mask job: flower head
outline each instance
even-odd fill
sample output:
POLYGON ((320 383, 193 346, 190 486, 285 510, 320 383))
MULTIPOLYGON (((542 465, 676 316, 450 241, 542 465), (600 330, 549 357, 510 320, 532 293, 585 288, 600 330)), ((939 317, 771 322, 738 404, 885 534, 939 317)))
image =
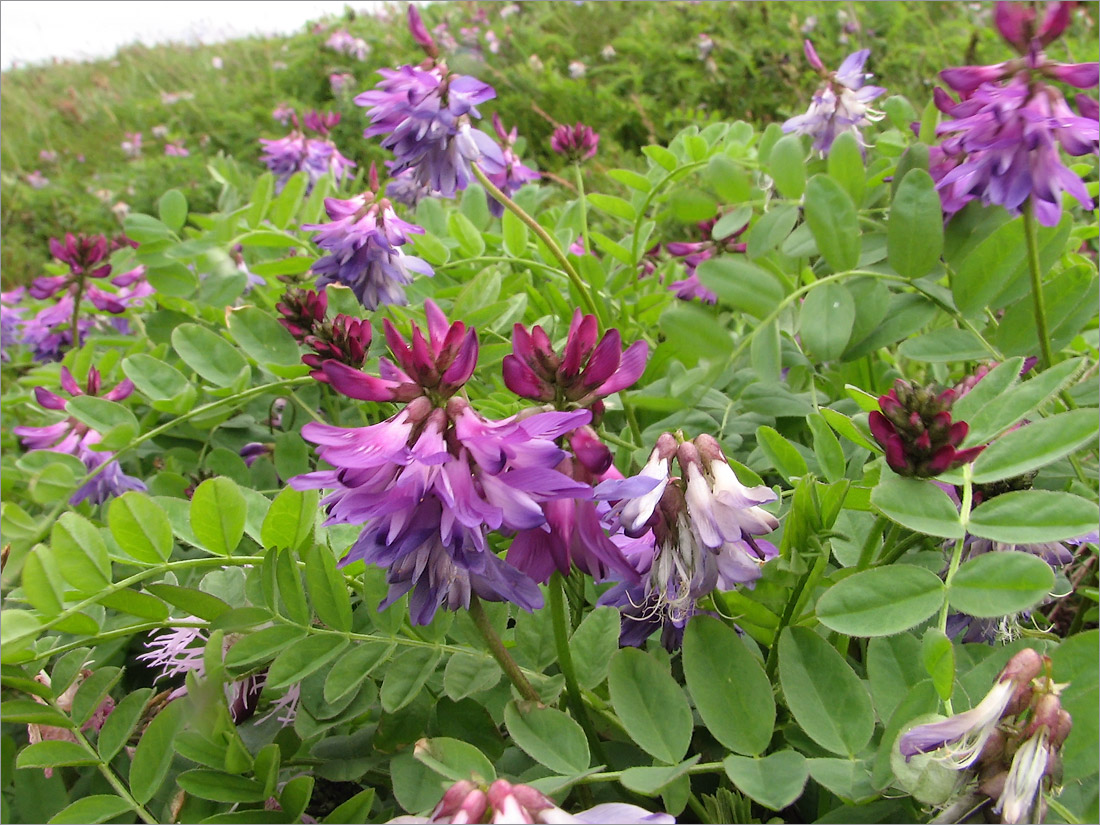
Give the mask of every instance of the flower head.
POLYGON ((398 218, 389 201, 385 198, 377 199, 372 191, 345 200, 327 198, 324 205, 331 223, 304 225, 304 229, 318 230, 313 240, 329 253, 313 264, 312 271, 320 276, 317 282, 318 288, 334 282, 350 287, 364 307, 372 310, 383 304, 406 304, 404 286, 410 284, 415 274, 432 276, 432 267, 420 258, 406 254, 401 248, 407 241, 410 234, 423 234, 422 228, 398 218))
POLYGON ((823 155, 827 155, 835 139, 845 131, 853 134, 861 146, 865 145, 862 139, 861 128, 882 118, 884 114, 871 108, 870 103, 886 91, 881 87, 865 85, 872 76, 863 70, 871 51, 865 49, 850 54, 835 72, 829 73, 825 69, 808 39, 804 44, 807 58, 813 68, 823 77, 824 81, 814 94, 811 105, 805 114, 790 118, 783 125, 783 132, 809 135, 814 138, 813 147, 823 155))
POLYGON ((177 141, 165 143, 164 152, 165 156, 186 157, 191 153, 184 147, 182 139, 177 141))
POLYGON ((956 449, 969 432, 966 422, 953 422, 950 409, 957 396, 955 390, 939 390, 934 387, 917 387, 899 378, 890 392, 879 398, 880 411, 872 411, 868 422, 873 436, 885 450, 887 464, 899 475, 923 478, 934 476, 973 461, 985 446, 961 450, 956 449))
MULTIPOLYGON (((500 143, 503 165, 500 171, 486 175, 491 182, 510 197, 525 184, 539 180, 540 174, 524 165, 513 148, 518 136, 515 126, 510 132, 505 130, 498 114, 494 113, 492 121, 500 143)), ((494 198, 489 197, 490 212, 497 217, 502 217, 504 205, 494 198)))
POLYGON ((142 144, 142 132, 132 133, 126 132, 123 140, 120 145, 123 152, 127 158, 136 158, 141 156, 142 144))
POLYGON ((530 332, 519 323, 514 326, 512 354, 505 356, 502 366, 506 385, 517 395, 539 401, 554 401, 558 407, 563 405, 588 406, 602 398, 631 386, 643 373, 648 355, 648 344, 644 341, 636 341, 623 352, 619 330, 611 328, 597 341, 598 327, 596 317, 575 310, 564 349, 560 354, 553 350, 550 339, 541 326, 534 326, 530 332))
POLYGON ((555 129, 551 138, 551 149, 556 153, 564 156, 567 160, 575 162, 591 159, 597 152, 599 141, 599 135, 590 127, 578 122, 572 127, 561 125, 555 129))

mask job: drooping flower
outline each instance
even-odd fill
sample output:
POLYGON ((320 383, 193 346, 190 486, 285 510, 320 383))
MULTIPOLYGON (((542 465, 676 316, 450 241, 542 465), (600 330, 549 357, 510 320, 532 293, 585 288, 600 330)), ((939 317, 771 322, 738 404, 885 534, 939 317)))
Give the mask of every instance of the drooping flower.
POLYGON ((744 487, 729 466, 716 439, 703 435, 688 443, 666 432, 660 437, 645 467, 637 476, 619 481, 604 481, 595 490, 596 499, 618 501, 612 509, 613 523, 629 537, 640 538, 652 529, 653 541, 631 547, 629 556, 642 579, 641 585, 626 581, 601 596, 600 604, 615 604, 624 611, 622 644, 641 644, 656 627, 664 628, 662 641, 669 650, 679 646, 687 621, 698 611, 698 600, 716 589, 731 590, 738 584, 750 584, 760 577, 762 565, 778 553, 773 545, 756 537, 775 530, 779 522, 760 506, 777 498, 767 486, 744 487), (674 458, 680 469, 680 478, 671 477, 671 465, 674 458))
MULTIPOLYGON (((70 499, 70 504, 76 505, 85 500, 95 505, 129 490, 146 491, 146 485, 139 479, 126 475, 111 451, 97 451, 92 448, 101 441, 101 434, 75 418, 70 417, 47 426, 16 426, 11 431, 22 439, 23 445, 28 450, 45 450, 73 455, 82 461, 89 472, 98 471, 96 475, 76 490, 70 499)), ((84 390, 79 386, 67 368, 61 367, 61 387, 72 397, 83 395, 98 396, 100 388, 100 374, 93 366, 90 370, 84 390)), ((48 410, 64 410, 66 403, 64 398, 42 387, 36 387, 35 393, 38 404, 48 410)), ((128 378, 103 395, 107 401, 121 401, 133 392, 133 383, 128 378)))
POLYGON ((784 133, 806 134, 813 137, 813 148, 826 156, 837 137, 846 131, 853 134, 861 146, 865 146, 861 132, 861 128, 881 119, 884 115, 870 107, 871 102, 886 92, 882 87, 865 85, 872 76, 863 70, 871 51, 865 49, 852 53, 843 62, 837 71, 830 73, 824 67, 810 41, 806 40, 803 44, 807 59, 824 81, 818 88, 806 113, 788 119, 782 126, 784 133))
POLYGON ((704 302, 713 304, 717 302, 717 295, 702 283, 696 270, 702 262, 724 252, 742 253, 746 251, 748 245, 737 240, 748 226, 748 220, 740 227, 728 235, 718 238, 714 237, 713 230, 721 215, 697 224, 702 234, 702 240, 697 242, 670 242, 665 244, 665 250, 675 257, 682 258, 687 274, 686 278, 670 283, 668 287, 682 300, 698 299, 704 302))
POLYGON ((423 228, 399 219, 387 198, 376 198, 376 189, 345 200, 326 198, 325 209, 331 223, 303 225, 303 229, 318 230, 313 240, 329 253, 313 264, 312 271, 319 276, 317 286, 322 287, 332 283, 340 283, 350 288, 365 308, 372 310, 383 304, 404 305, 407 301, 403 287, 411 283, 415 274, 433 276, 433 268, 420 258, 406 254, 402 249, 410 234, 423 234, 423 228))
POLYGON ((941 391, 934 387, 918 387, 898 378, 893 389, 878 399, 881 411, 871 411, 868 423, 873 436, 885 451, 887 464, 899 475, 923 478, 931 477, 973 461, 983 449, 984 445, 961 450, 956 449, 970 430, 965 421, 953 422, 950 409, 958 394, 951 389, 941 391))
POLYGON ((556 153, 565 157, 568 161, 575 162, 591 159, 597 152, 599 141, 599 135, 592 128, 578 122, 572 127, 561 125, 556 127, 551 137, 551 149, 556 153))
POLYGON ((390 820, 391 823, 543 823, 547 825, 572 825, 576 822, 607 825, 675 825, 675 818, 665 813, 651 813, 637 806, 621 803, 604 803, 572 816, 559 808, 547 797, 533 787, 498 779, 486 788, 467 780, 460 780, 450 787, 429 817, 403 816, 390 820))
POLYGON ((505 383, 518 396, 545 402, 553 401, 559 407, 574 405, 580 407, 591 405, 600 399, 629 387, 642 376, 648 355, 648 344, 643 340, 635 342, 623 351, 618 329, 609 329, 597 343, 598 324, 595 316, 582 314, 578 308, 574 314, 564 349, 560 355, 554 351, 549 336, 538 324, 530 332, 520 324, 514 325, 512 354, 505 356, 502 365, 505 383))
MULTIPOLYGON (((506 195, 510 197, 525 184, 539 180, 540 174, 523 164, 513 148, 518 136, 517 128, 513 127, 510 132, 505 130, 498 114, 494 113, 492 120, 501 146, 503 167, 499 172, 486 174, 490 181, 506 195)), ((501 217, 505 206, 495 198, 490 196, 488 200, 490 211, 495 217, 501 217)))

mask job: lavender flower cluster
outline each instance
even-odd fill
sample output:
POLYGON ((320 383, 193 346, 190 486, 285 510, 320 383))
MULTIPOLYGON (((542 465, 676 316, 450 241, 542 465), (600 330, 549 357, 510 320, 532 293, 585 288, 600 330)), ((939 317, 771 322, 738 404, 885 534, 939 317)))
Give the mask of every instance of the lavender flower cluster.
POLYGON ((319 113, 311 110, 303 119, 303 128, 299 127, 297 116, 292 110, 285 112, 277 109, 275 114, 276 120, 285 115, 294 127, 291 133, 280 139, 259 139, 264 148, 261 159, 276 177, 276 190, 281 192, 292 175, 304 170, 308 176, 307 192, 311 190, 324 175, 330 174, 338 185, 350 177, 356 164, 339 151, 330 137, 331 130, 339 123, 340 117, 338 113, 319 113), (317 133, 319 138, 307 137, 305 133, 307 129, 317 133))

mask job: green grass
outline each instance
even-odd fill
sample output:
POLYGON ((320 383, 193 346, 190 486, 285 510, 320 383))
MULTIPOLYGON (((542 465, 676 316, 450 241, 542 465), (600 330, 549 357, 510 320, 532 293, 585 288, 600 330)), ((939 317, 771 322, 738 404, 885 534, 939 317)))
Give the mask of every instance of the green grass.
MULTIPOLYGON (((387 21, 351 15, 325 20, 326 32, 267 39, 251 38, 210 46, 128 47, 109 60, 10 70, 0 75, 0 202, 3 242, 0 270, 5 284, 27 282, 48 258, 47 238, 67 231, 106 232, 120 229, 111 207, 121 201, 135 211, 150 211, 162 191, 175 186, 185 191, 196 212, 212 209, 218 191, 204 166, 219 151, 231 155, 247 168, 259 170, 259 138, 286 134, 270 115, 276 103, 338 110, 344 117, 334 136, 340 149, 363 166, 386 157, 376 141, 362 140, 363 113, 351 97, 376 83, 375 69, 421 59, 399 13, 387 21), (323 48, 329 31, 341 27, 368 41, 373 51, 362 63, 323 48), (166 124, 171 139, 184 139, 190 158, 163 157, 163 141, 152 139, 150 129, 166 124), (129 131, 143 131, 147 148, 142 159, 127 161, 118 144, 129 131), (334 71, 354 74, 353 89, 334 99, 328 78, 334 71), (25 183, 25 174, 39 168, 52 184, 37 191, 25 183), (188 92, 194 97, 167 104, 161 94, 188 92), (43 148, 60 154, 53 166, 38 159, 43 148), (215 54, 224 60, 221 71, 210 64, 215 54)), ((547 148, 554 122, 585 121, 601 132, 600 164, 627 165, 642 145, 667 140, 685 125, 720 119, 781 120, 803 109, 817 82, 802 54, 802 38, 811 37, 827 66, 835 67, 850 50, 870 47, 875 82, 909 98, 919 112, 928 102, 937 71, 947 66, 1001 61, 1010 55, 990 25, 991 4, 937 3, 800 3, 560 2, 519 4, 521 11, 502 20, 500 2, 482 5, 501 43, 500 53, 478 56, 464 46, 448 58, 453 70, 476 75, 494 85, 499 98, 483 107, 485 115, 495 110, 527 139, 525 157, 545 170, 556 171, 562 163, 547 148), (708 61, 701 61, 696 44, 703 31, 716 43, 708 61), (587 64, 584 78, 570 78, 567 65, 577 59, 587 64), (817 22, 808 36, 801 31, 811 17, 817 22)), ((1097 60, 1097 3, 1076 14, 1069 37, 1052 48, 1064 60, 1097 60)), ((473 26, 477 4, 436 3, 423 9, 429 28, 445 20, 457 39, 462 26, 473 26)))

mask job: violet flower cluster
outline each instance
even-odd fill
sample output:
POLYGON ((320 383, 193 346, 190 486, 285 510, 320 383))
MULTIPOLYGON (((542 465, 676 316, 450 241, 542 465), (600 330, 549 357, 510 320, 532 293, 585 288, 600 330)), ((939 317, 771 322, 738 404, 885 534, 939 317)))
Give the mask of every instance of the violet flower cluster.
MULTIPOLYGON (((42 426, 16 426, 12 430, 28 451, 45 450, 72 455, 81 460, 88 472, 98 471, 96 475, 78 488, 70 499, 70 504, 76 505, 86 500, 93 504, 99 504, 111 497, 120 495, 129 490, 146 491, 146 485, 139 479, 126 475, 112 452, 95 450, 102 437, 100 433, 71 416, 53 424, 42 426)), ((72 397, 83 395, 98 396, 101 388, 101 379, 98 370, 91 368, 84 388, 80 387, 66 367, 61 368, 61 388, 72 397)), ((65 409, 66 399, 42 387, 35 387, 35 394, 38 404, 45 409, 59 411, 65 409)), ((111 401, 121 401, 133 392, 133 383, 126 379, 101 397, 111 401)))
POLYGON ((1048 81, 1058 81, 1082 90, 1096 87, 1100 81, 1100 63, 1064 64, 1050 60, 1042 50, 1062 34, 1070 21, 1073 2, 1051 3, 1040 22, 1034 9, 1026 4, 1001 2, 995 7, 995 23, 1004 38, 1021 56, 995 65, 952 68, 941 72, 940 76, 958 95, 958 101, 937 88, 934 99, 938 108, 952 119, 937 126, 937 134, 946 136, 932 157, 930 170, 937 183, 945 213, 952 215, 972 200, 999 205, 1018 215, 1029 203, 1038 222, 1051 227, 1061 219, 1063 191, 1075 198, 1085 210, 1094 208, 1084 183, 1062 162, 1061 149, 1073 157, 1097 153, 1100 143, 1097 100, 1078 93, 1074 112, 1059 89, 1048 81))
POLYGON ((375 169, 371 167, 371 190, 347 200, 327 198, 324 204, 330 223, 303 225, 303 229, 318 230, 312 240, 328 252, 312 266, 313 273, 319 276, 316 286, 323 287, 332 283, 342 284, 350 288, 364 307, 372 310, 383 304, 407 304, 404 287, 411 283, 415 273, 431 277, 434 273, 430 265, 422 259, 405 253, 402 249, 411 234, 423 234, 422 228, 398 218, 389 200, 376 197, 378 185, 375 169))
POLYGON ((331 129, 338 124, 341 116, 337 113, 320 114, 312 110, 304 119, 303 128, 299 128, 297 117, 292 111, 289 116, 294 127, 291 133, 283 138, 274 140, 259 139, 264 148, 261 159, 276 177, 276 191, 280 193, 290 178, 301 170, 308 174, 307 192, 311 190, 325 174, 331 174, 338 185, 351 176, 355 163, 341 154, 329 136, 331 129), (316 132, 320 137, 316 138, 306 136, 305 129, 316 132))
POLYGON ((382 145, 395 153, 394 176, 410 170, 416 184, 444 197, 453 197, 456 192, 465 189, 474 178, 473 164, 477 162, 489 176, 506 172, 504 158, 496 142, 484 132, 472 127, 471 118, 481 118, 477 106, 495 97, 493 87, 471 76, 452 74, 438 57, 438 50, 413 5, 408 10, 410 28, 415 38, 428 54, 428 59, 418 66, 407 65, 394 69, 380 69, 383 79, 377 87, 355 97, 355 103, 366 108, 370 123, 363 137, 383 136, 382 145))
POLYGON ((1050 660, 1028 647, 1011 657, 987 695, 971 709, 941 721, 919 725, 903 733, 897 742, 901 754, 908 761, 921 754, 933 754, 932 759, 967 775, 968 781, 959 784, 969 789, 960 806, 969 812, 992 801, 992 813, 999 814, 1001 823, 1043 822, 1046 805, 1041 793, 1057 783, 1059 752, 1072 727, 1072 717, 1060 706, 1059 694, 1065 686, 1056 684, 1049 678, 1050 660))
POLYGON ((390 591, 381 609, 411 591, 410 612, 413 623, 429 624, 440 607, 468 609, 473 593, 486 600, 509 601, 529 611, 542 606, 542 594, 531 578, 495 554, 488 540, 490 531, 514 531, 539 527, 547 522, 540 504, 559 498, 591 497, 591 489, 556 469, 567 454, 554 443, 557 438, 591 420, 589 411, 539 413, 495 421, 480 416, 464 398, 454 396, 475 370, 478 349, 476 333, 460 322, 449 324, 439 307, 427 300, 428 336, 415 327, 410 343, 387 321, 386 338, 396 362, 382 358, 378 376, 371 376, 331 359, 320 365, 335 389, 360 400, 408 402, 400 412, 380 424, 352 429, 313 423, 305 425, 302 436, 319 445, 319 456, 335 468, 295 477, 290 484, 297 489, 329 489, 322 502, 332 523, 362 524, 364 528, 340 564, 362 561, 386 568, 390 591))
POLYGON ((599 136, 592 128, 578 122, 574 126, 558 125, 551 136, 551 149, 556 153, 565 157, 568 161, 577 163, 593 158, 598 150, 599 136))
MULTIPOLYGON (((510 131, 506 131, 498 114, 494 113, 492 120, 500 144, 503 168, 498 171, 485 173, 489 180, 508 197, 512 197, 524 184, 539 180, 541 174, 523 164, 513 148, 518 138, 518 131, 514 126, 510 131)), ((488 202, 491 214, 498 218, 503 215, 504 204, 490 196, 488 202)))
POLYGON ((883 118, 883 113, 871 108, 870 103, 886 92, 884 88, 865 84, 873 76, 863 70, 871 51, 864 49, 850 54, 835 72, 827 72, 810 41, 805 40, 804 49, 808 61, 824 80, 815 92, 810 107, 806 113, 788 119, 781 127, 785 133, 805 134, 813 137, 813 148, 823 156, 827 155, 837 137, 846 132, 853 134, 861 146, 866 146, 860 129, 883 118))
POLYGON ((717 295, 702 283, 696 271, 699 264, 724 252, 742 253, 746 251, 747 244, 737 240, 748 226, 748 221, 732 234, 721 238, 714 237, 713 230, 721 215, 697 224, 702 234, 702 240, 694 242, 668 242, 663 246, 670 255, 683 259, 687 277, 668 284, 669 290, 674 292, 681 300, 691 300, 696 299, 712 304, 717 303, 717 295))
POLYGON ((687 621, 699 611, 698 601, 716 589, 729 590, 739 584, 750 585, 760 577, 763 564, 779 552, 770 542, 757 538, 778 528, 778 520, 760 506, 778 499, 767 486, 745 487, 729 465, 716 439, 703 434, 690 441, 664 432, 639 475, 627 479, 605 481, 596 488, 596 499, 616 501, 612 511, 614 522, 627 537, 642 539, 623 550, 641 578, 640 583, 625 581, 603 594, 599 603, 619 606, 623 613, 621 644, 640 645, 658 628, 662 628, 662 642, 669 650, 679 647, 687 621), (673 460, 679 465, 680 477, 672 476, 673 460))

